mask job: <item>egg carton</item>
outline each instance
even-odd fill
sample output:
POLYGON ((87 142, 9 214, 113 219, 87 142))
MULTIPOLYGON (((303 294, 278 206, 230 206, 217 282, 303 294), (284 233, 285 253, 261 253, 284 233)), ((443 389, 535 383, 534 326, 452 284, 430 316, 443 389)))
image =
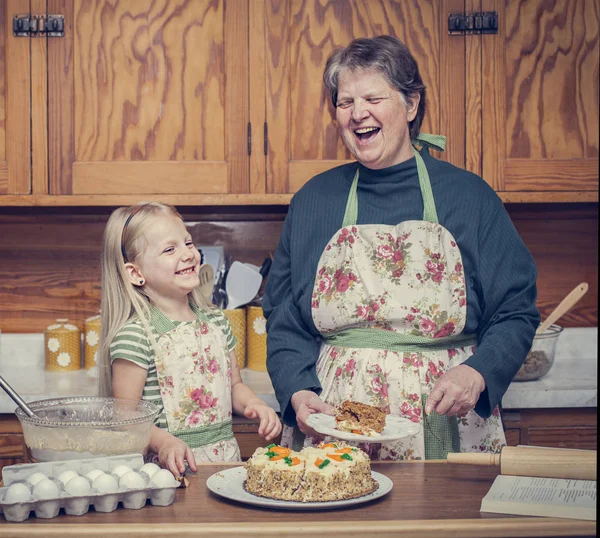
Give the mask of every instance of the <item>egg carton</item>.
POLYGON ((0 511, 7 521, 18 522, 27 520, 33 511, 36 517, 48 519, 58 516, 62 507, 67 515, 85 515, 92 504, 96 512, 112 512, 118 508, 119 502, 125 509, 139 509, 145 506, 149 499, 152 506, 168 506, 174 502, 175 493, 179 483, 174 479, 173 485, 157 486, 147 479, 143 488, 128 488, 120 486, 115 493, 103 493, 92 487, 87 495, 73 495, 68 493, 57 477, 66 471, 72 471, 83 477, 92 470, 97 469, 111 475, 113 470, 120 466, 125 465, 138 472, 144 464, 143 457, 140 453, 96 458, 5 466, 2 470, 3 487, 0 488, 0 511), (29 484, 26 479, 35 473, 42 473, 60 487, 59 494, 48 498, 6 502, 5 495, 10 486, 15 483, 29 484))

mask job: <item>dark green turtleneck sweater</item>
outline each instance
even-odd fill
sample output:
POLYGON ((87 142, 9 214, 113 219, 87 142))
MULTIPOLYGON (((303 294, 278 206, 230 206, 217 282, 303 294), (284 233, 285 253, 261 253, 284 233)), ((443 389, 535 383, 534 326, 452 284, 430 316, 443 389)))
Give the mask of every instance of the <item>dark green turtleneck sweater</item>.
MULTIPOLYGON (((358 189, 358 224, 379 224, 394 225, 407 220, 422 220, 423 209, 415 158, 383 170, 371 170, 357 163, 337 167, 313 178, 292 199, 265 292, 263 306, 268 322, 268 369, 286 424, 295 425, 295 416, 290 401, 292 394, 303 389, 322 391, 315 368, 320 346, 320 336, 313 323, 311 313, 311 297, 319 258, 328 241, 341 226, 348 194, 356 169, 361 168, 358 189)), ((479 371, 485 379, 486 387, 474 410, 486 419, 501 399, 529 350, 540 319, 536 307, 536 269, 533 259, 517 233, 498 196, 480 177, 421 152, 429 173, 439 221, 456 240, 462 254, 467 286, 467 317, 464 334, 477 334, 478 344, 475 352, 465 363, 479 371)))

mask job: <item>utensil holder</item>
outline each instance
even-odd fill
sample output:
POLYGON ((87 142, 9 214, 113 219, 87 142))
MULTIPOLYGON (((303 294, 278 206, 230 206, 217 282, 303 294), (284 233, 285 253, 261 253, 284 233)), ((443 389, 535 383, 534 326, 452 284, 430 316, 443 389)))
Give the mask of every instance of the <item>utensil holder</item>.
POLYGON ((246 321, 246 312, 244 308, 238 308, 231 310, 223 310, 223 312, 229 321, 232 331, 238 342, 235 351, 239 368, 241 369, 245 367, 246 359, 247 338, 246 321))
POLYGON ((249 306, 247 309, 247 337, 248 359, 248 368, 257 371, 266 371, 267 344, 266 321, 262 308, 258 306, 249 306))
POLYGON ((45 370, 57 372, 75 371, 81 369, 81 331, 76 325, 69 323, 67 319, 57 319, 55 324, 49 325, 44 332, 45 354, 45 370))

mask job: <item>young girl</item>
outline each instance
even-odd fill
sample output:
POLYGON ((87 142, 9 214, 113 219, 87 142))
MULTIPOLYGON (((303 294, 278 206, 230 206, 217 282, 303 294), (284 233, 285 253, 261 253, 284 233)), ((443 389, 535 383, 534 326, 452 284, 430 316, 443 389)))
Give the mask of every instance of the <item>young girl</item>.
POLYGON ((191 470, 196 471, 196 461, 232 461, 242 459, 231 426, 232 410, 247 417, 260 419, 259 434, 269 441, 281 432, 281 424, 275 412, 242 383, 234 348, 236 343, 227 319, 219 309, 207 303, 200 293, 198 273, 200 257, 179 213, 171 206, 159 203, 141 203, 135 206, 114 210, 105 228, 102 264, 101 335, 99 366, 101 394, 123 398, 151 400, 161 408, 158 420, 152 430, 149 449, 158 455, 158 461, 176 475, 184 473, 186 460, 191 470))

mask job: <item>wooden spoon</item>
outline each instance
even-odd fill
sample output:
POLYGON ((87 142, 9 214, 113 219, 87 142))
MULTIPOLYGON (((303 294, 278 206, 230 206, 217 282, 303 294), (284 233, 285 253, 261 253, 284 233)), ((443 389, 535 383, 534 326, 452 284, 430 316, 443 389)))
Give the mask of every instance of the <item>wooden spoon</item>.
POLYGON ((588 284, 584 282, 575 287, 559 304, 551 313, 543 323, 541 323, 536 332, 536 334, 541 334, 549 327, 572 308, 588 291, 588 284))
POLYGON ((204 298, 210 303, 212 302, 212 298, 214 282, 214 272, 212 266, 209 264, 204 264, 200 266, 198 273, 200 284, 200 290, 204 298))

